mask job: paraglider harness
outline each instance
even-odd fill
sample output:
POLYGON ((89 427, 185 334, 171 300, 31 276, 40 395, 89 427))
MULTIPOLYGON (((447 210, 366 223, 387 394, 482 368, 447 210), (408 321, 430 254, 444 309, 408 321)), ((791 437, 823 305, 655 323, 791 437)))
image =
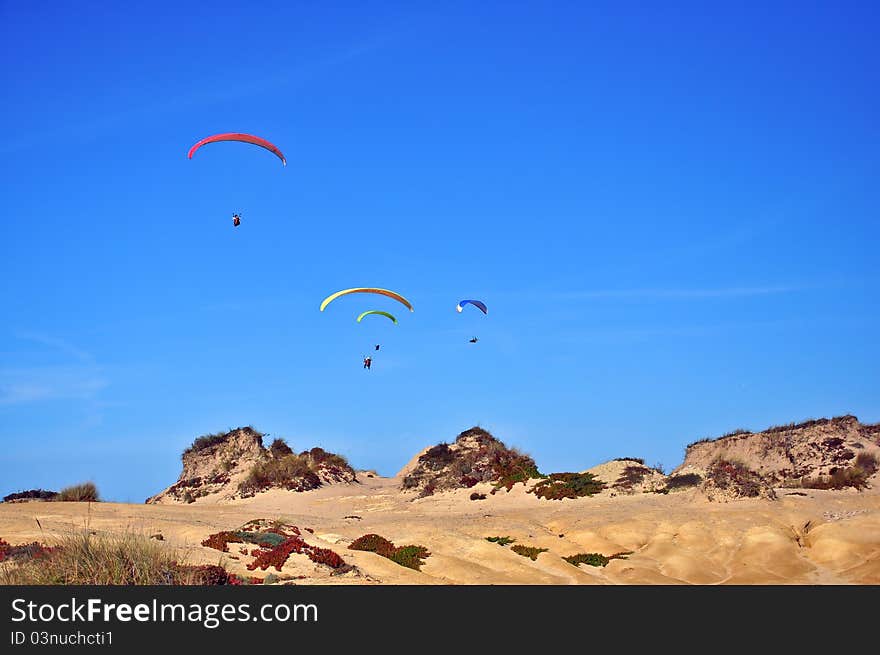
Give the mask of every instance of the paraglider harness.
POLYGON ((368 356, 364 358, 364 368, 370 370, 372 361, 371 357, 368 356))
POLYGON ((240 215, 236 213, 237 214, 233 214, 233 225, 237 227, 240 225, 241 221, 240 215))

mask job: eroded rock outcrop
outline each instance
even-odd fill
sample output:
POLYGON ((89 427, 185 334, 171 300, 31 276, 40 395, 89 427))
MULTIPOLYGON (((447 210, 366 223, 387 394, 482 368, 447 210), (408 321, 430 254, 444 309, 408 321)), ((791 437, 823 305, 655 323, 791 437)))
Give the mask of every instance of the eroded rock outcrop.
POLYGON ((276 439, 267 449, 263 444, 263 434, 249 426, 235 429, 225 433, 218 433, 199 437, 182 455, 183 469, 177 482, 158 494, 147 499, 147 503, 181 502, 190 503, 202 498, 222 500, 245 497, 273 488, 281 488, 293 491, 305 491, 333 483, 350 483, 356 480, 355 472, 342 457, 316 448, 297 454, 282 440, 276 439))
POLYGON ((459 434, 453 444, 441 443, 425 450, 399 474, 402 479, 402 490, 417 491, 420 496, 428 496, 436 492, 472 487, 481 482, 494 482, 497 488, 503 487, 509 489, 515 484, 539 477, 537 466, 532 458, 506 446, 487 431, 477 426, 459 434))
POLYGON ((877 472, 876 462, 880 455, 880 424, 861 424, 855 416, 848 415, 829 419, 822 419, 773 427, 760 432, 739 430, 719 438, 702 440, 687 446, 685 460, 675 473, 696 472, 706 477, 707 473, 725 471, 712 467, 718 462, 734 463, 757 474, 766 485, 780 487, 821 486, 824 480, 832 489, 838 480, 841 486, 858 486, 877 472))

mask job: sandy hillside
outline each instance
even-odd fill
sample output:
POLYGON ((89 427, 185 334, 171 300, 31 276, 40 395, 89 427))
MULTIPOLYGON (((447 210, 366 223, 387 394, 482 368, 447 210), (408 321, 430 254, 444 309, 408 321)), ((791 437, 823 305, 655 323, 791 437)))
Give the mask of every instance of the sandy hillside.
POLYGON ((249 427, 197 438, 184 453, 179 480, 143 505, 30 501, 0 503, 0 538, 15 546, 37 541, 50 544, 72 531, 89 530, 103 536, 133 533, 149 537, 187 564, 219 564, 243 578, 273 576, 279 582, 301 584, 880 584, 880 429, 848 416, 777 427, 758 433, 741 431, 688 446, 685 463, 668 476, 636 459, 617 459, 578 473, 541 472, 534 461, 477 426, 464 431, 451 443, 442 442, 421 451, 392 479, 353 469, 343 458, 316 447, 297 453, 278 438, 266 447, 261 433, 249 427), (430 553, 419 568, 406 546, 421 546, 430 553), (364 535, 374 552, 347 548, 364 535), (489 537, 510 540, 506 545, 490 542, 489 537), (578 565, 565 560, 580 555, 578 565))
POLYGON ((814 584, 880 583, 880 494, 877 489, 835 491, 778 489, 779 500, 745 499, 727 503, 710 503, 694 489, 666 494, 604 495, 557 501, 542 500, 526 493, 522 483, 491 496, 489 483, 422 498, 400 491, 401 479, 359 475, 360 483, 330 485, 307 492, 272 490, 254 497, 219 503, 127 505, 44 502, 0 503, 0 536, 9 542, 48 541, 67 531, 86 528, 101 533, 137 532, 146 535, 162 533, 161 547, 180 549, 189 563, 222 563, 231 571, 247 575, 266 575, 247 571, 234 549, 225 554, 199 544, 209 535, 222 530, 234 530, 254 519, 278 519, 301 528, 308 543, 334 550, 356 569, 335 577, 300 554, 291 557, 280 575, 305 584, 590 584, 620 583, 769 584, 789 583, 814 584), (398 545, 423 544, 431 553, 419 573, 372 553, 347 550, 347 544, 365 533, 378 533, 398 545), (579 553, 613 554, 632 550, 626 559, 613 559, 605 568, 570 564, 561 558, 579 553), (488 541, 487 536, 511 536, 519 544, 547 549, 535 561, 488 541), (473 492, 488 493, 485 500, 470 501, 473 492))
POLYGON ((820 419, 775 426, 759 432, 737 430, 716 439, 704 439, 687 446, 685 460, 676 472, 705 470, 718 459, 743 462, 770 482, 782 486, 796 485, 805 478, 812 478, 839 474, 858 462, 860 455, 880 457, 880 424, 862 424, 855 416, 848 415, 827 419, 820 419))

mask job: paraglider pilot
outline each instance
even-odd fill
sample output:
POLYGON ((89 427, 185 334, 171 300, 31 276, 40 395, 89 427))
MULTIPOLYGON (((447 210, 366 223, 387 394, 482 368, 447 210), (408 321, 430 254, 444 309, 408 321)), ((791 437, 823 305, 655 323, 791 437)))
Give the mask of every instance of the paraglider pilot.
POLYGON ((477 337, 474 337, 470 340, 468 341, 471 343, 477 343, 478 341, 477 337))
POLYGON ((241 221, 240 215, 236 213, 237 214, 233 214, 233 219, 232 217, 233 224, 236 228, 240 225, 241 221))
POLYGON ((372 358, 368 356, 364 358, 363 362, 363 366, 364 368, 369 370, 371 368, 372 358))
POLYGON ((375 346, 375 350, 378 351, 380 348, 380 344, 376 344, 375 346))

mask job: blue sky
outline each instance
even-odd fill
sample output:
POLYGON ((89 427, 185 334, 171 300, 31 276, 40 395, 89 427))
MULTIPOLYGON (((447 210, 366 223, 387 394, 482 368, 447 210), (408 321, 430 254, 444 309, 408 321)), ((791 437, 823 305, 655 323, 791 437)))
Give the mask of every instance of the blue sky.
POLYGON ((732 430, 852 412, 865 421, 880 421, 878 251, 880 196, 880 49, 876 3, 710 3, 671 3, 645 10, 641 3, 361 3, 204 3, 6 2, 1 5, 3 222, 0 371, 0 493, 94 480, 108 499, 139 502, 177 479, 180 451, 200 434, 248 424, 303 449, 316 445, 347 455, 355 466, 393 475, 418 450, 478 423, 534 456, 544 471, 580 470, 615 456, 638 456, 674 467, 690 441, 732 430), (227 130, 268 137, 285 152, 287 168, 261 148, 240 144, 210 144, 188 161, 186 152, 199 138, 227 130), (318 313, 321 298, 341 288, 365 285, 397 289, 413 302, 416 312, 399 311, 392 300, 349 296, 318 313), (491 313, 454 312, 457 301, 470 297, 486 300, 491 313), (376 316, 356 324, 359 312, 375 308, 398 313, 398 327, 376 316), (363 371, 360 358, 382 342, 372 371, 363 371), (232 211, 244 213, 241 228, 231 226, 232 211))

